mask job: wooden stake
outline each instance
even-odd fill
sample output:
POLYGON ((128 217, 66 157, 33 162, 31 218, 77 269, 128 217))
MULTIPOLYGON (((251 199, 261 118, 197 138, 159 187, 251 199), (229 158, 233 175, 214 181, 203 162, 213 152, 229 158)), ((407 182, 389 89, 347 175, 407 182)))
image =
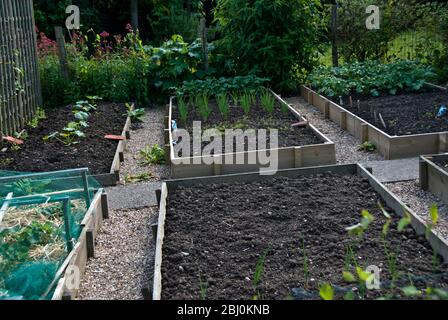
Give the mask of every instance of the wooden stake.
POLYGON ((60 64, 61 72, 63 76, 64 80, 68 81, 69 79, 69 72, 67 59, 67 55, 65 47, 65 42, 62 27, 55 27, 55 33, 58 51, 58 53, 60 64))

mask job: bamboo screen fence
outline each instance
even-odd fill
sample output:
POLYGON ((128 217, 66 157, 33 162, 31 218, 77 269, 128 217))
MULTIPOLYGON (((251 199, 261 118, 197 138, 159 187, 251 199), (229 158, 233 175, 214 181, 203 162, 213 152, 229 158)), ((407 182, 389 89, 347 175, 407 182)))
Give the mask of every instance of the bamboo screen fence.
POLYGON ((28 121, 32 119, 37 108, 42 102, 38 64, 35 27, 34 23, 33 0, 0 0, 0 132, 4 135, 10 135, 17 131, 21 130, 28 121))

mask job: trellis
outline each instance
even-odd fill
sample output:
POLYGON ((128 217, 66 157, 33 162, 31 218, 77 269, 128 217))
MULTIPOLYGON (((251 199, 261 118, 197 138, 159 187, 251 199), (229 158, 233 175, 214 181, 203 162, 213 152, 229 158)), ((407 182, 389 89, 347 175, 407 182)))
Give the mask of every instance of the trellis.
POLYGON ((21 130, 29 120, 31 120, 38 106, 42 104, 42 100, 38 64, 36 38, 33 5, 33 0, 0 0, 0 132, 4 135, 10 135, 17 131, 21 130))

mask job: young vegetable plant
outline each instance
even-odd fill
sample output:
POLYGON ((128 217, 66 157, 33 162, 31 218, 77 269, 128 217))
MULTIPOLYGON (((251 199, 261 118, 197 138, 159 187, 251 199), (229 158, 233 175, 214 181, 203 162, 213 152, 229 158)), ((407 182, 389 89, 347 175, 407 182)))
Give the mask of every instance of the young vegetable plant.
MULTIPOLYGON (((439 220, 439 215, 437 205, 434 203, 431 207, 429 211, 430 222, 427 223, 426 233, 426 237, 429 238, 429 236, 432 230, 437 224, 439 220)), ((438 255, 437 251, 433 248, 433 258, 432 260, 433 272, 436 272, 437 267, 439 262, 438 259, 438 255)))
POLYGON ((136 123, 140 123, 144 122, 144 118, 146 113, 144 109, 143 108, 137 109, 132 110, 132 105, 128 103, 126 103, 127 113, 126 115, 131 119, 131 122, 136 123))
POLYGON ((303 265, 303 272, 305 279, 305 288, 308 288, 309 284, 310 274, 309 269, 309 265, 308 254, 306 250, 305 241, 303 237, 302 238, 302 247, 303 265))
POLYGON ((222 93, 217 96, 217 101, 220 112, 222 116, 226 119, 227 119, 230 111, 228 102, 228 98, 226 93, 222 93))
POLYGON ((245 114, 248 115, 250 112, 252 104, 252 99, 250 93, 246 92, 240 96, 240 102, 241 106, 243 109, 245 114))
POLYGON ((260 285, 265 266, 265 261, 268 254, 270 250, 270 248, 269 248, 261 255, 256 265, 253 282, 253 289, 254 293, 253 300, 258 300, 263 299, 263 298, 259 290, 259 285, 260 285))
POLYGON ((166 157, 165 150, 158 145, 157 144, 152 147, 148 146, 140 151, 140 155, 142 158, 142 164, 147 166, 148 165, 160 165, 165 164, 166 160, 165 155, 166 157))
POLYGON ((263 89, 261 93, 260 99, 263 109, 272 115, 272 114, 274 111, 275 104, 275 100, 274 96, 270 93, 268 89, 263 89))
POLYGON ((376 150, 376 146, 371 141, 367 141, 360 145, 358 149, 359 151, 372 152, 376 150))
POLYGON ((185 101, 183 97, 180 96, 177 98, 178 102, 178 107, 181 120, 184 124, 187 122, 188 114, 188 105, 185 101))
POLYGON ((209 102, 209 95, 204 93, 204 94, 199 95, 196 100, 198 106, 199 112, 201 116, 204 121, 207 121, 212 111, 209 102))

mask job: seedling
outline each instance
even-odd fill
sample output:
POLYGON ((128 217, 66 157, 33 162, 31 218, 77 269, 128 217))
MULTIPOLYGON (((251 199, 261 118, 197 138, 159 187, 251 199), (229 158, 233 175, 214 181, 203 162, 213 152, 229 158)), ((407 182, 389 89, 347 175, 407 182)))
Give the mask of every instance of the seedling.
POLYGON ((45 111, 41 108, 38 108, 35 115, 32 120, 28 122, 28 126, 29 126, 32 128, 37 128, 38 124, 39 126, 40 121, 46 119, 46 115, 45 111))
POLYGON ((142 158, 142 165, 148 166, 149 165, 161 165, 165 164, 166 160, 165 155, 166 157, 165 150, 158 145, 157 144, 152 147, 149 147, 149 146, 145 148, 140 151, 140 155, 142 158))
POLYGON ((125 183, 134 183, 145 182, 151 180, 153 177, 153 175, 149 173, 142 173, 140 174, 131 176, 129 175, 125 177, 125 183))
POLYGON ((275 105, 275 99, 273 95, 267 89, 263 89, 260 96, 261 104, 264 110, 271 114, 273 113, 275 105))
POLYGON ((319 292, 320 296, 323 300, 329 301, 330 300, 334 300, 334 290, 330 283, 324 283, 324 284, 320 286, 319 292))
POLYGON ((206 94, 200 94, 196 99, 199 110, 199 112, 201 116, 204 121, 208 120, 208 119, 212 111, 209 104, 209 96, 206 94))
MULTIPOLYGON (((431 207, 429 211, 429 214, 430 220, 427 224, 426 231, 426 237, 429 238, 429 236, 432 230, 437 224, 439 219, 439 215, 437 205, 434 203, 431 207)), ((438 262, 438 255, 437 251, 433 248, 433 257, 432 262, 433 270, 435 273, 437 268, 438 262)))
POLYGON ((203 282, 201 277, 200 281, 200 285, 199 283, 200 289, 200 299, 203 301, 207 300, 206 299, 207 294, 208 290, 208 282, 203 282))
POLYGON ((252 99, 249 93, 246 92, 240 96, 240 102, 241 106, 243 109, 245 114, 248 115, 250 112, 252 103, 252 99))
POLYGON ((182 122, 185 123, 186 123, 188 115, 188 105, 185 101, 183 97, 178 97, 178 105, 180 117, 182 122))
POLYGON ((271 249, 267 249, 260 257, 256 265, 255 274, 254 272, 253 287, 254 293, 253 300, 258 300, 262 299, 262 297, 259 291, 259 287, 264 270, 266 257, 270 250, 271 249))
POLYGON ((302 238, 302 246, 303 264, 303 271, 305 279, 305 288, 308 288, 310 275, 309 270, 309 264, 308 255, 306 250, 305 241, 303 237, 302 238))
POLYGON ((220 112, 223 117, 227 119, 230 111, 229 107, 227 94, 223 93, 217 96, 217 101, 220 112))

